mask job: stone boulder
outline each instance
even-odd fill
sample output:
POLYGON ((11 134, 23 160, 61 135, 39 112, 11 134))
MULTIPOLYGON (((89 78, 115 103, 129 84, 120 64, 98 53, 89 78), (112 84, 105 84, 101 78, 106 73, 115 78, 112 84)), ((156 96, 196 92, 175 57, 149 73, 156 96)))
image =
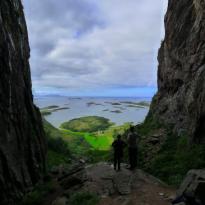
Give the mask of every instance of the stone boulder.
POLYGON ((203 170, 193 170, 189 171, 186 177, 177 192, 177 199, 175 204, 177 204, 177 201, 182 201, 186 203, 187 204, 193 205, 195 204, 204 205, 205 203, 205 169, 203 170))

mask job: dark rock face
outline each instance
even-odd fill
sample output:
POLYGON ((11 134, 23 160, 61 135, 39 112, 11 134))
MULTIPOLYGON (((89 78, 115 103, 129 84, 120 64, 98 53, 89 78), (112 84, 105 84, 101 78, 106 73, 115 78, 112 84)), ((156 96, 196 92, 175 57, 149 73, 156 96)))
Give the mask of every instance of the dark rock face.
POLYGON ((165 39, 162 43, 158 57, 159 64, 158 73, 158 92, 154 98, 151 106, 150 115, 160 119, 161 122, 172 125, 175 131, 179 134, 184 131, 189 135, 193 141, 200 142, 205 142, 205 63, 205 0, 169 0, 168 10, 165 19, 165 39))
POLYGON ((16 201, 31 187, 38 181, 41 176, 42 171, 44 171, 45 155, 44 133, 41 120, 41 116, 38 110, 34 105, 31 89, 31 84, 29 62, 29 48, 26 24, 25 22, 22 5, 20 0, 0 0, 0 204, 5 205, 16 204, 16 201))

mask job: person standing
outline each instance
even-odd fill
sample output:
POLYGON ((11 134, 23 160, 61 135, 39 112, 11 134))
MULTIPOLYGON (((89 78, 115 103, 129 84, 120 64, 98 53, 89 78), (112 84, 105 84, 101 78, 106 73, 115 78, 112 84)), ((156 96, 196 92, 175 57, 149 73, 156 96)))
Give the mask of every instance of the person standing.
POLYGON ((126 145, 126 143, 121 139, 121 135, 118 135, 116 140, 112 143, 112 147, 114 148, 114 168, 116 171, 118 167, 118 172, 121 169, 120 164, 122 160, 123 156, 123 151, 126 145))
POLYGON ((129 169, 133 170, 134 169, 136 168, 137 164, 137 159, 138 155, 137 157, 138 151, 138 144, 139 136, 136 134, 133 126, 131 126, 130 129, 130 131, 127 138, 128 143, 128 147, 129 161, 130 165, 129 169))

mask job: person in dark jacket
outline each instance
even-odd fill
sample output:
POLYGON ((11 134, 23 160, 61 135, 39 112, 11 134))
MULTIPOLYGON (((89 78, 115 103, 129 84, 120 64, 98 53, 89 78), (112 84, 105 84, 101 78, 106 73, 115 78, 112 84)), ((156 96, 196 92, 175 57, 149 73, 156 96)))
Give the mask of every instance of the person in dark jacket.
POLYGON ((118 135, 116 140, 112 143, 112 147, 114 148, 114 169, 116 170, 118 167, 118 171, 119 171, 121 167, 120 166, 121 160, 122 162, 123 155, 123 151, 126 145, 126 143, 121 139, 121 135, 118 135))
POLYGON ((128 148, 129 154, 129 159, 130 165, 129 169, 133 170, 134 169, 137 167, 137 159, 138 149, 139 137, 137 133, 136 133, 134 128, 132 125, 130 128, 130 131, 127 137, 128 148))

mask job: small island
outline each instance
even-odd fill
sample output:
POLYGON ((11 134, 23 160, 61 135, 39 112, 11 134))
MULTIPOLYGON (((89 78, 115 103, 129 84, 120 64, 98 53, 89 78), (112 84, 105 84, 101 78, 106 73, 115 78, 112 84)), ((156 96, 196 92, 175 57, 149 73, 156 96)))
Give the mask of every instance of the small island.
POLYGON ((108 101, 104 103, 112 105, 115 106, 113 105, 118 106, 122 104, 118 102, 108 102, 108 101))
POLYGON ((52 105, 48 106, 40 109, 44 110, 49 109, 47 110, 52 109, 56 109, 60 107, 56 105, 52 105))
POLYGON ((108 129, 111 125, 112 127, 113 123, 111 123, 109 119, 103 117, 95 116, 85 116, 87 117, 82 117, 70 120, 71 121, 65 122, 60 126, 60 127, 64 129, 70 130, 74 132, 93 132, 102 131, 108 129))
POLYGON ((105 109, 101 111, 106 112, 110 110, 108 109, 105 109))
POLYGON ((133 108, 143 108, 144 110, 145 106, 137 105, 133 104, 129 104, 127 105, 126 106, 126 107, 133 108))
POLYGON ((93 105, 96 106, 100 106, 98 105, 103 106, 101 103, 89 102, 87 104, 88 108, 89 107, 93 105))
POLYGON ((146 101, 135 102, 129 101, 121 101, 122 104, 126 104, 127 107, 143 108, 148 107, 150 106, 150 102, 146 101))
POLYGON ((52 106, 48 106, 40 109, 41 114, 44 116, 51 115, 52 113, 57 111, 71 109, 68 107, 60 107, 56 105, 50 105, 52 106))
POLYGON ((115 108, 119 110, 126 110, 126 108, 117 106, 112 107, 115 108))
POLYGON ((114 110, 112 111, 109 112, 120 114, 118 113, 122 113, 122 111, 121 110, 114 110))

